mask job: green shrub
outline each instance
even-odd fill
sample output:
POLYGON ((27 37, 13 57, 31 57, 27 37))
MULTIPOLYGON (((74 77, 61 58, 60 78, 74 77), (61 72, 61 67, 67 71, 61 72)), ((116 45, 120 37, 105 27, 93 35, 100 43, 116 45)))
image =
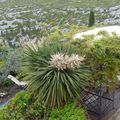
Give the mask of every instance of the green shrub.
POLYGON ((30 95, 26 92, 21 92, 19 93, 18 93, 12 101, 5 107, 1 109, 0 110, 0 120, 29 120, 27 119, 32 120, 38 120, 44 117, 45 109, 42 105, 41 103, 37 102, 33 102, 31 98, 30 99, 30 95))
POLYGON ((1 108, 3 109, 0 109, 0 120, 4 120, 4 112, 5 108, 1 108))
POLYGON ((42 47, 38 46, 34 47, 28 47, 26 51, 25 58, 23 65, 23 69, 25 76, 25 80, 27 80, 28 84, 28 89, 33 97, 33 98, 41 101, 42 100, 47 107, 60 107, 72 99, 75 99, 80 96, 80 90, 87 84, 88 72, 87 68, 86 67, 82 65, 81 59, 83 59, 83 58, 76 54, 74 50, 71 48, 67 48, 61 43, 54 43, 49 45, 45 45, 42 47), (68 63, 71 61, 70 65, 68 63))
POLYGON ((86 62, 89 66, 91 70, 91 81, 92 79, 91 83, 93 82, 96 84, 93 84, 95 88, 96 87, 99 85, 102 85, 107 87, 111 90, 115 88, 116 87, 118 82, 117 77, 117 75, 119 75, 120 59, 119 59, 115 57, 110 49, 111 48, 105 47, 105 48, 102 46, 96 45, 95 48, 92 49, 90 53, 87 54, 86 58, 86 62))
POLYGON ((52 111, 51 109, 50 116, 49 120, 88 120, 87 117, 87 116, 84 109, 76 106, 77 105, 73 103, 68 105, 67 105, 63 108, 59 110, 53 109, 52 111))
POLYGON ((8 105, 1 109, 0 110, 0 120, 88 120, 87 117, 87 115, 84 109, 78 106, 74 103, 68 104, 68 105, 66 104, 63 108, 59 109, 52 109, 46 110, 46 108, 39 102, 33 102, 33 101, 30 96, 27 92, 19 92, 15 97, 8 105))
POLYGON ((3 87, 10 87, 14 85, 14 84, 15 83, 8 78, 7 78, 2 81, 0 86, 3 87))
POLYGON ((99 84, 100 85, 106 86, 109 90, 112 90, 117 87, 118 83, 118 79, 117 77, 120 73, 120 37, 117 37, 119 36, 113 34, 113 37, 107 35, 109 34, 102 32, 101 33, 103 36, 103 38, 98 41, 93 41, 92 37, 88 36, 87 38, 86 36, 84 40, 78 40, 74 42, 74 45, 78 51, 82 49, 83 50, 82 53, 83 54, 86 56, 84 62, 85 60, 86 65, 89 66, 91 73, 90 82, 90 86, 92 85, 94 87, 98 88, 99 84))

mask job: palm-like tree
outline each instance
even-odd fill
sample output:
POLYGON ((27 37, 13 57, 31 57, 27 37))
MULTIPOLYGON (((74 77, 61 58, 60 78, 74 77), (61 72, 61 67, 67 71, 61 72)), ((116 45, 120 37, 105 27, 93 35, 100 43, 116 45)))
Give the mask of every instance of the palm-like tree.
POLYGON ((37 46, 31 47, 27 47, 25 54, 25 58, 23 64, 23 71, 25 76, 25 80, 27 80, 28 84, 28 89, 35 100, 39 100, 43 102, 48 107, 60 107, 69 101, 69 100, 80 97, 80 90, 87 84, 88 72, 87 68, 83 66, 81 61, 82 61, 81 57, 77 54, 75 54, 75 51, 71 48, 66 48, 63 44, 59 43, 59 45, 57 44, 53 44, 45 45, 42 47, 35 45, 37 46))

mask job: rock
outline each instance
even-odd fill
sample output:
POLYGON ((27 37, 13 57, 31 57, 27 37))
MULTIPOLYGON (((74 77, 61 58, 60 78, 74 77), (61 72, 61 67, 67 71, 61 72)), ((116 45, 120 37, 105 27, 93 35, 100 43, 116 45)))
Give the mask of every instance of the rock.
POLYGON ((6 93, 0 93, 0 97, 2 97, 8 94, 6 93))

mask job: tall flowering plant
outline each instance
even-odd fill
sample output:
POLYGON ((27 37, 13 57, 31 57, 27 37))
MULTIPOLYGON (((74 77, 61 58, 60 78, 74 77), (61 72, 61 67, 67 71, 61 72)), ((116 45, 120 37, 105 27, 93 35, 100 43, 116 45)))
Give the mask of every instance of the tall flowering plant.
POLYGON ((47 107, 60 107, 71 100, 75 99, 80 97, 80 93, 81 89, 87 85, 87 81, 89 73, 88 69, 83 64, 84 57, 83 57, 78 54, 71 48, 66 48, 63 44, 59 43, 56 44, 44 45, 42 47, 37 45, 35 49, 31 47, 27 47, 25 54, 25 58, 23 64, 23 70, 25 78, 24 78, 28 83, 28 89, 35 100, 39 100, 43 102, 47 107))

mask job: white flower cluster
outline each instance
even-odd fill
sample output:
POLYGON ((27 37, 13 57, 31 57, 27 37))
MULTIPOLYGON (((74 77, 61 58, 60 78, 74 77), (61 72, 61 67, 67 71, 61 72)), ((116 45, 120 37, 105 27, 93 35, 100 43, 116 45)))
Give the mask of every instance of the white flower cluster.
POLYGON ((50 61, 50 66, 58 69, 59 70, 72 69, 79 68, 81 63, 82 60, 83 62, 84 57, 82 57, 76 54, 72 54, 71 56, 61 53, 57 53, 57 54, 52 55, 50 61))

